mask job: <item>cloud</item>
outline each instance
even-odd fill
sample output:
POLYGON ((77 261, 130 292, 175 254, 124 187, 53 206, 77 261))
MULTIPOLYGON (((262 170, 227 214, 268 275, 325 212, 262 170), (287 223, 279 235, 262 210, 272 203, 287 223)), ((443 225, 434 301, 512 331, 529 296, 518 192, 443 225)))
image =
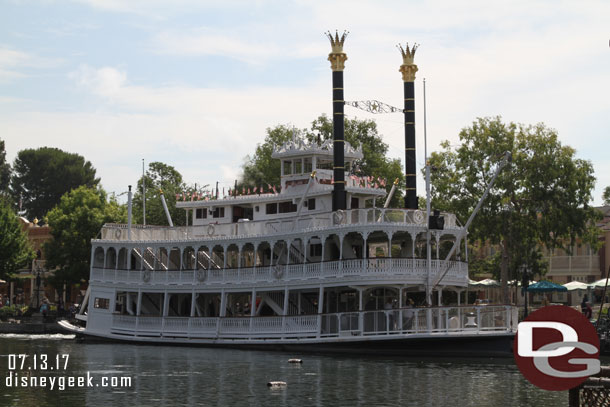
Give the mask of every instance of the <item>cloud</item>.
POLYGON ((31 65, 33 58, 29 54, 8 48, 0 47, 0 83, 12 81, 13 79, 26 77, 25 73, 15 69, 17 68, 30 65, 31 65))
POLYGON ((127 77, 125 72, 112 67, 93 68, 85 64, 83 64, 76 70, 68 74, 69 78, 73 80, 79 85, 86 88, 98 96, 111 97, 117 95, 126 82, 127 77))

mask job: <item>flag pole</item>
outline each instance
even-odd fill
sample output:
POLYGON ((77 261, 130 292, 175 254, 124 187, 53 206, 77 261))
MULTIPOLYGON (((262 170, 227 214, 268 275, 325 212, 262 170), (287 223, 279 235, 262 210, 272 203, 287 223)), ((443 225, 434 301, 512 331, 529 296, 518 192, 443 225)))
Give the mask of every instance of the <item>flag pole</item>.
POLYGON ((142 193, 143 197, 142 201, 143 211, 143 224, 145 227, 146 223, 146 196, 145 175, 145 163, 143 158, 142 160, 142 188, 143 192, 142 193))

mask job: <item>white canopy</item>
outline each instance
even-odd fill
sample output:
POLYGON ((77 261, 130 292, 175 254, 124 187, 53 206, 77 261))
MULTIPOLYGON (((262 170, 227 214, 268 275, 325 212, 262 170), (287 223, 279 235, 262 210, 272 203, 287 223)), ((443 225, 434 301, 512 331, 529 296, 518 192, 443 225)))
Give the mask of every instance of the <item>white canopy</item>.
POLYGON ((469 280, 469 285, 472 286, 495 287, 493 286, 497 287, 501 285, 498 281, 491 279, 483 279, 485 280, 477 281, 469 280))
POLYGON ((563 285, 565 287, 570 291, 575 290, 587 290, 590 286, 586 284, 578 281, 572 281, 563 285))
MULTIPOLYGON (((604 279, 601 279, 589 285, 592 287, 595 288, 604 288, 606 285, 606 280, 608 280, 608 278, 604 279)), ((608 281, 608 286, 610 286, 610 281, 608 281)))

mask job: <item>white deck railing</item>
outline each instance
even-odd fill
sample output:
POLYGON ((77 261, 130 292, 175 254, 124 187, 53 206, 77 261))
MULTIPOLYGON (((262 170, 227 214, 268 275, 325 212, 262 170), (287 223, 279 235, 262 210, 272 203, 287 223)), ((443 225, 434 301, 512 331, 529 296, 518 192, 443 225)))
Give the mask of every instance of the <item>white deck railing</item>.
MULTIPOLYGON (((292 217, 256 221, 232 223, 214 223, 198 226, 172 227, 132 225, 131 239, 135 241, 157 241, 195 239, 203 240, 224 237, 265 235, 283 233, 292 233, 308 229, 325 228, 342 225, 398 224, 426 227, 425 211, 404 209, 390 209, 369 208, 365 209, 354 209, 331 213, 323 213, 312 215, 303 215, 298 218, 292 217)), ((107 224, 102 227, 101 240, 115 240, 124 241, 128 240, 127 225, 123 224, 107 224)), ((452 229, 458 227, 454 214, 444 213, 445 221, 445 228, 452 229)))
MULTIPOLYGON (((394 258, 373 258, 285 265, 230 269, 226 269, 167 271, 133 271, 92 268, 90 277, 90 281, 97 282, 153 285, 201 285, 210 286, 228 284, 234 284, 296 282, 306 280, 317 279, 321 280, 343 278, 351 280, 376 280, 399 279, 405 283, 422 284, 426 282, 428 273, 426 260, 420 259, 394 258)), ((457 261, 449 261, 449 271, 443 280, 444 284, 466 285, 468 281, 467 276, 468 268, 466 263, 457 261)), ((444 271, 446 263, 444 260, 432 260, 431 269, 433 276, 444 271)))
POLYGON ((515 332, 518 324, 517 308, 513 306, 465 306, 459 307, 407 308, 402 309, 336 313, 315 315, 256 317, 168 317, 113 315, 112 332, 124 335, 141 336, 168 336, 210 339, 248 339, 252 340, 294 338, 327 338, 347 336, 380 336, 402 334, 422 335, 441 334, 484 334, 488 332, 515 332))

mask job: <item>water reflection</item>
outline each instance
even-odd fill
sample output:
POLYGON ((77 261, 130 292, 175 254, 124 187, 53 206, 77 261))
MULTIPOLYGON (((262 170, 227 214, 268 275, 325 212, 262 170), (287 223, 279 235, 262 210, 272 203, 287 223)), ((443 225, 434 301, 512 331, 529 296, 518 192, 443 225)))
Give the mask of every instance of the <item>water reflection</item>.
POLYGON ((283 353, 187 347, 139 346, 124 344, 83 344, 70 340, 22 339, 2 337, 0 341, 0 371, 5 378, 7 367, 7 353, 44 354, 54 358, 56 354, 70 354, 67 375, 118 376, 132 376, 132 387, 120 389, 102 388, 56 390, 13 388, 6 388, 3 378, 0 395, 0 405, 35 406, 87 406, 129 405, 222 406, 242 405, 263 406, 367 406, 426 405, 492 406, 515 405, 554 406, 567 404, 567 392, 547 392, 536 388, 525 381, 511 360, 449 360, 431 359, 423 360, 352 356, 295 355, 283 353), (266 382, 280 379, 288 383, 286 388, 268 389, 266 382), (303 358, 303 364, 287 364, 289 357, 303 358))

